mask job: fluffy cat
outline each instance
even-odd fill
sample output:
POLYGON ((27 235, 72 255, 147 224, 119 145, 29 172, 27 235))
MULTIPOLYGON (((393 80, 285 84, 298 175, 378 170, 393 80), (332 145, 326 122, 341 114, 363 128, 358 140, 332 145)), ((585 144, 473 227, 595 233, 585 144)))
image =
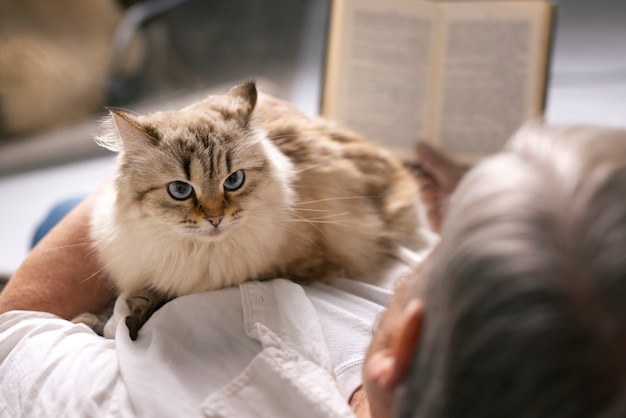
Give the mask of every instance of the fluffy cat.
POLYGON ((92 238, 101 261, 121 292, 126 295, 133 314, 127 320, 133 337, 152 311, 165 301, 177 296, 231 286, 250 280, 283 277, 298 281, 323 280, 339 276, 372 282, 379 280, 398 258, 402 248, 417 250, 426 246, 418 228, 423 217, 415 181, 395 157, 356 134, 321 119, 312 119, 294 109, 267 99, 258 101, 255 83, 247 83, 178 111, 162 112, 138 116, 112 109, 107 133, 99 138, 101 145, 119 152, 118 169, 113 183, 100 199, 92 218, 92 238))

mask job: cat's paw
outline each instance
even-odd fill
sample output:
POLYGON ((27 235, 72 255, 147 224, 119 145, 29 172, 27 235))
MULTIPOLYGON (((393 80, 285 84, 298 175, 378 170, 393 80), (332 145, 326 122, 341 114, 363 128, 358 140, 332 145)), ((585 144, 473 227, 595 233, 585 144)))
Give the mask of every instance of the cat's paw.
POLYGON ((134 341, 138 338, 138 334, 139 330, 143 327, 144 323, 147 321, 148 317, 140 313, 133 313, 125 318, 125 322, 127 327, 129 331, 129 335, 132 341, 134 341))
POLYGON ((149 289, 144 289, 128 296, 126 300, 130 313, 126 318, 125 322, 128 328, 130 338, 134 341, 137 339, 139 331, 156 310, 157 310, 170 299, 159 292, 149 289))
POLYGON ((90 313, 83 313, 72 319, 73 323, 77 324, 81 323, 86 325, 94 331, 97 335, 103 336, 104 327, 109 317, 105 315, 97 315, 90 313))

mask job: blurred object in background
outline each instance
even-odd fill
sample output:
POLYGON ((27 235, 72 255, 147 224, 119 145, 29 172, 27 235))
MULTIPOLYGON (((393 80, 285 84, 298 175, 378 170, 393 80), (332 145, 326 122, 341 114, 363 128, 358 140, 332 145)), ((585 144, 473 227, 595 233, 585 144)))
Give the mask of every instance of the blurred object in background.
POLYGON ((110 40, 123 11, 113 0, 58 0, 52 1, 30 0, 0 0, 0 136, 8 136, 41 129, 78 119, 99 109, 105 101, 110 55, 110 40))
POLYGON ((124 106, 181 92, 198 90, 243 79, 259 78, 268 80, 277 86, 276 95, 288 96, 296 78, 307 25, 307 14, 315 1, 268 0, 260 2, 252 0, 211 1, 203 0, 58 0, 52 1, 30 0, 0 0, 0 138, 32 133, 72 122, 101 111, 105 105, 124 106))
POLYGON ((213 1, 199 0, 153 0, 139 3, 128 10, 115 35, 110 91, 110 103, 116 105, 131 103, 143 98, 155 98, 181 89, 192 90, 254 77, 259 77, 270 80, 286 93, 292 86, 298 56, 302 46, 303 28, 309 6, 307 1, 267 0, 261 2, 250 0, 213 1), (128 67, 128 61, 138 64, 128 67))

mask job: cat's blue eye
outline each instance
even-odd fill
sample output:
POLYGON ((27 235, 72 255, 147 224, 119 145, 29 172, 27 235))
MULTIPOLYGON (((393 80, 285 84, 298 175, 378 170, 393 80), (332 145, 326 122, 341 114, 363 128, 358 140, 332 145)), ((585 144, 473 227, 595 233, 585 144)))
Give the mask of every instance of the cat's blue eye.
POLYGON ((167 189, 171 197, 177 200, 185 200, 189 198, 193 195, 194 191, 193 186, 187 183, 180 181, 175 181, 168 184, 167 189))
POLYGON ((244 184, 245 176, 243 170, 237 170, 228 177, 224 182, 224 189, 227 191, 234 191, 240 188, 244 184))

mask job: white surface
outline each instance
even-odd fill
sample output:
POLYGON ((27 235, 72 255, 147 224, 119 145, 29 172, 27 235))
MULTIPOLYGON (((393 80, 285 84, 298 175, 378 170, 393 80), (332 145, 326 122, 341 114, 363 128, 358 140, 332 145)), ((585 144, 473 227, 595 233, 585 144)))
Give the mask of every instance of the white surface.
POLYGON ((546 112, 546 122, 553 124, 597 124, 616 127, 626 127, 626 2, 619 0, 610 1, 606 0, 589 1, 585 0, 561 0, 559 4, 550 83, 546 112))
POLYGON ((554 87, 550 92, 546 113, 546 122, 550 124, 596 124, 614 127, 626 127, 626 83, 606 86, 586 87, 554 87))
POLYGON ((27 254, 34 230, 38 224, 45 216, 53 205, 64 199, 85 196, 91 192, 113 173, 115 160, 113 154, 109 157, 88 160, 53 168, 0 178, 0 195, 3 203, 0 207, 0 272, 12 272, 16 269, 27 254))
MULTIPOLYGON (((64 416, 213 417, 354 417, 346 401, 361 382, 361 368, 373 324, 388 302, 391 291, 361 282, 342 280, 332 285, 314 284, 305 288, 284 279, 267 281, 251 281, 238 286, 176 298, 158 310, 142 328, 136 341, 131 341, 125 321, 119 321, 113 341, 100 338, 83 325, 73 324, 46 313, 28 312, 8 312, 0 316, 0 385, 3 397, 2 416, 31 418, 64 416)), ((128 315, 127 303, 117 303, 116 309, 120 319, 128 315)))

